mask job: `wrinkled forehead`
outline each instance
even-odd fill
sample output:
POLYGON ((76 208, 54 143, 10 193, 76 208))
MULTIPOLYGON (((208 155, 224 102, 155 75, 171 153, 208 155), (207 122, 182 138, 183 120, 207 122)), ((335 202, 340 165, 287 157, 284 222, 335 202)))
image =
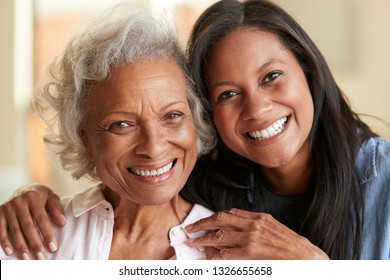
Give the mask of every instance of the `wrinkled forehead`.
POLYGON ((165 59, 161 60, 153 60, 141 60, 118 67, 111 72, 109 78, 99 81, 91 81, 90 84, 88 97, 85 104, 86 111, 97 111, 116 110, 123 110, 138 111, 141 107, 145 110, 151 109, 158 111, 170 104, 180 103, 188 107, 187 88, 186 80, 181 69, 174 61, 165 59))
POLYGON ((136 91, 153 92, 167 92, 171 91, 185 97, 186 99, 187 91, 187 82, 183 70, 173 59, 165 58, 140 58, 119 66, 112 69, 107 77, 98 81, 94 80, 90 80, 86 81, 84 91, 86 95, 91 95, 97 91, 102 90, 112 95, 120 91, 126 91, 129 93, 136 91))

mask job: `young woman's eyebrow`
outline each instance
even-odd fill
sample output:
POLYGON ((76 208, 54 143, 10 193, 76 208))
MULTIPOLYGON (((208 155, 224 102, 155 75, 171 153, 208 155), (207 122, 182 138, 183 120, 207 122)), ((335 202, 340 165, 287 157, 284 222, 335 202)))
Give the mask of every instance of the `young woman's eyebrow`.
MULTIPOLYGON (((258 68, 257 73, 262 73, 268 67, 275 64, 281 64, 285 65, 285 62, 281 61, 283 60, 275 59, 271 59, 269 60, 268 60, 258 68)), ((228 86, 233 84, 232 82, 228 81, 220 81, 211 85, 209 90, 211 91, 218 87, 223 86, 228 86)))

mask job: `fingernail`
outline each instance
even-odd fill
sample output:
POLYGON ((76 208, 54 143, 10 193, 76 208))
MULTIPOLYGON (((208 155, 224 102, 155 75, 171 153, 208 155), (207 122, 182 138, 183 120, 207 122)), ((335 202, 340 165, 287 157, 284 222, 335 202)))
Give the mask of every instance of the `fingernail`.
POLYGON ((40 260, 45 260, 45 257, 43 253, 42 252, 38 252, 37 255, 37 259, 40 260))
POLYGON ((23 253, 22 255, 22 259, 25 260, 30 260, 30 258, 28 254, 27 253, 23 253))
POLYGON ((198 251, 202 252, 205 251, 205 247, 201 246, 202 247, 197 247, 198 251))
POLYGON ((65 226, 66 223, 66 220, 64 215, 61 215, 61 218, 65 226))
POLYGON ((49 248, 51 252, 55 252, 57 250, 57 246, 54 242, 50 242, 49 244, 49 248))
POLYGON ((9 255, 13 254, 13 250, 9 247, 6 247, 5 250, 6 255, 11 256, 9 255))

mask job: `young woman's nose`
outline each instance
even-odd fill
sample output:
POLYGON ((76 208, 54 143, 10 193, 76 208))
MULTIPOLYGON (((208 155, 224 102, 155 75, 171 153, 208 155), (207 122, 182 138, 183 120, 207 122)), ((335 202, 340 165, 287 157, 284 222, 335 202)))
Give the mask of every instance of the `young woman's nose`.
POLYGON ((272 110, 273 104, 272 102, 266 94, 259 92, 252 92, 254 93, 247 94, 243 100, 242 104, 241 113, 241 118, 244 120, 257 120, 261 119, 272 110))

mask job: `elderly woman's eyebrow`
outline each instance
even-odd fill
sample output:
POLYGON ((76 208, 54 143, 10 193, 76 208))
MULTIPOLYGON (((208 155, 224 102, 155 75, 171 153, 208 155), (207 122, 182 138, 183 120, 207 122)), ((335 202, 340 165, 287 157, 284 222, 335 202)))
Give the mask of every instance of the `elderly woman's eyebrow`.
MULTIPOLYGON (((164 105, 165 106, 163 106, 159 108, 163 111, 172 107, 176 105, 184 106, 188 106, 188 102, 183 100, 179 100, 177 101, 173 101, 164 105)), ((113 111, 108 113, 108 115, 116 114, 127 115, 131 115, 136 114, 130 110, 129 111, 123 110, 119 110, 117 111, 113 111)))

